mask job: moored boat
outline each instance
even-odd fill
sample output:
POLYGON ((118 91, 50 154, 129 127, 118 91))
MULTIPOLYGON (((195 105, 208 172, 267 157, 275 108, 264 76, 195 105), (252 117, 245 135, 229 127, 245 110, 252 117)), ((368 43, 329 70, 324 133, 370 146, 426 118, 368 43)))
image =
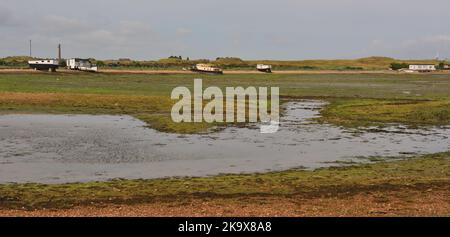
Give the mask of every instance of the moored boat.
POLYGON ((221 74, 223 74, 223 70, 217 67, 215 67, 209 64, 198 64, 190 68, 191 71, 203 73, 221 74))
POLYGON ((32 60, 28 61, 29 67, 36 70, 41 70, 52 71, 52 72, 56 71, 57 68, 59 68, 59 61, 57 60, 51 59, 48 59, 44 60, 32 60))
POLYGON ((270 65, 261 64, 257 64, 257 70, 261 72, 271 73, 272 71, 272 66, 270 65))

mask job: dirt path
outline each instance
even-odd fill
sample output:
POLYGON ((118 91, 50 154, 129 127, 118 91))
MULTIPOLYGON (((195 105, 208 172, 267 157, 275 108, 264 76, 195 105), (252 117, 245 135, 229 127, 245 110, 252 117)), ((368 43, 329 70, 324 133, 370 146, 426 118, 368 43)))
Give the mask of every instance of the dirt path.
POLYGON ((141 217, 150 216, 220 216, 291 216, 295 217, 302 216, 450 216, 450 188, 443 186, 416 188, 406 187, 399 190, 381 191, 369 191, 347 196, 345 194, 331 195, 327 197, 268 197, 230 198, 195 199, 182 201, 158 202, 146 204, 126 205, 85 206, 66 210, 40 210, 34 211, 12 210, 0 210, 0 216, 40 216, 63 217, 118 216, 137 216, 141 217))

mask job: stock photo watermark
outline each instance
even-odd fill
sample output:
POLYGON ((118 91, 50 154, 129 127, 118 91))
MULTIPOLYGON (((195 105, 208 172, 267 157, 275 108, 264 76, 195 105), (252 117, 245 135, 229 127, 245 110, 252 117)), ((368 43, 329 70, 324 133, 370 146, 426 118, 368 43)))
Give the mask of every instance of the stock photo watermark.
POLYGON ((221 88, 214 86, 203 88, 203 79, 194 79, 194 90, 193 95, 188 87, 177 87, 172 90, 171 97, 172 100, 180 100, 172 106, 171 115, 172 120, 177 123, 186 122, 203 123, 201 122, 212 123, 216 122, 220 123, 225 122, 230 123, 239 122, 237 123, 247 122, 254 123, 261 122, 260 133, 274 133, 278 131, 280 118, 279 109, 279 87, 270 87, 270 97, 268 87, 249 87, 245 88, 241 87, 226 87, 224 94, 221 88), (203 101, 208 101, 204 107, 203 101))

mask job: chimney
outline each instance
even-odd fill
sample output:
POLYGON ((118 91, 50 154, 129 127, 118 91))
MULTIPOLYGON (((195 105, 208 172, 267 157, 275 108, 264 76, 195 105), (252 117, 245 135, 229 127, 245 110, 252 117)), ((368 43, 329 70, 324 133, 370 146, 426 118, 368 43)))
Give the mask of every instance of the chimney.
POLYGON ((29 40, 29 53, 31 59, 32 56, 32 40, 29 40))
POLYGON ((58 44, 58 64, 61 64, 61 44, 58 44))

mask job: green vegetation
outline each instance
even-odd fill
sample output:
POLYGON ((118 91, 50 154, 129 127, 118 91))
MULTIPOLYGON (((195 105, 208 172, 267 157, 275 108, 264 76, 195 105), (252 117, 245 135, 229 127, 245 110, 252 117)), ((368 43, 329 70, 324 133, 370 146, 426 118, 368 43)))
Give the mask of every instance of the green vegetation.
POLYGON ((313 171, 297 170, 261 174, 241 175, 227 175, 203 178, 181 178, 146 180, 117 180, 106 182, 99 182, 47 185, 41 184, 18 184, 0 185, 0 201, 2 209, 19 209, 68 208, 79 205, 88 205, 94 203, 98 205, 111 203, 118 204, 147 203, 161 201, 184 201, 190 198, 229 198, 238 197, 242 199, 250 197, 284 197, 297 195, 310 196, 337 195, 341 192, 349 195, 374 189, 387 190, 402 186, 427 185, 440 184, 448 187, 450 180, 450 152, 400 161, 384 162, 346 167, 318 169, 313 171))
POLYGON ((0 58, 0 68, 27 68, 28 66, 28 61, 33 59, 33 58, 26 56, 16 56, 12 57, 0 58))
MULTIPOLYGON (((441 125, 450 124, 450 76, 445 74, 339 74, 244 74, 219 76, 201 75, 204 80, 204 87, 211 86, 225 87, 230 86, 279 86, 283 100, 303 98, 313 98, 329 100, 331 103, 322 113, 321 121, 347 126, 369 125, 387 123, 401 123, 413 125, 441 125)), ((129 74, 51 73, 1 73, 0 78, 0 113, 52 113, 129 114, 149 123, 155 129, 168 132, 187 133, 203 132, 211 128, 215 124, 197 123, 173 123, 170 118, 171 107, 175 101, 170 100, 170 93, 176 86, 186 86, 192 90, 193 80, 199 75, 145 75, 129 74)))
POLYGON ((439 63, 437 67, 438 70, 445 70, 446 69, 445 66, 447 65, 445 61, 443 61, 439 63))
POLYGON ((400 63, 394 62, 396 63, 391 63, 391 64, 390 68, 394 70, 397 70, 409 68, 409 64, 405 63, 400 63))
POLYGON ((441 125, 450 124, 450 100, 428 101, 404 100, 396 100, 350 99, 334 100, 323 113, 319 121, 326 122, 348 127, 366 126, 373 125, 383 125, 389 123, 394 123, 398 124, 405 123, 412 126, 427 125, 441 125))

